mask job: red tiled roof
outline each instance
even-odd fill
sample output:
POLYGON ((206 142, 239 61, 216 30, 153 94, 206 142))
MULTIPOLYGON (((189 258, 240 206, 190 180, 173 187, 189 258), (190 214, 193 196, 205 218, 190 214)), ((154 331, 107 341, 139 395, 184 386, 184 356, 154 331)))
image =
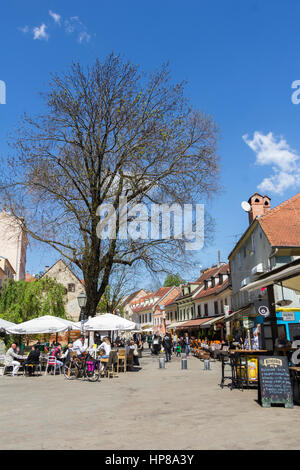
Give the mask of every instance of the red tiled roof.
POLYGON ((32 282, 36 280, 36 278, 28 273, 26 273, 25 276, 25 281, 28 282, 32 282))
MULTIPOLYGON (((136 307, 132 307, 133 312, 137 313, 138 312, 147 311, 151 310, 154 305, 158 303, 160 299, 164 297, 170 291, 175 287, 173 286, 169 287, 163 287, 158 289, 155 293, 151 293, 146 296, 139 298, 135 301, 131 302, 131 305, 137 305, 136 307), (145 300, 154 299, 152 298, 156 299, 153 303, 145 305, 141 305, 145 300)), ((168 302, 172 302, 175 300, 173 299, 168 302)), ((162 300, 162 304, 167 305, 167 303, 165 304, 162 300)))
POLYGON ((257 219, 272 246, 300 246, 300 192, 298 194, 272 209, 264 215, 257 219))
POLYGON ((162 287, 158 289, 155 293, 155 297, 159 297, 160 298, 164 296, 166 294, 172 289, 173 289, 174 286, 170 286, 172 287, 162 287))
POLYGON ((226 289, 229 285, 229 280, 228 278, 221 284, 217 284, 216 286, 208 288, 209 289, 202 289, 197 295, 194 299, 198 299, 204 297, 211 296, 209 295, 217 294, 221 292, 226 289))
POLYGON ((202 283, 205 280, 209 279, 212 277, 217 275, 218 274, 226 274, 229 269, 229 264, 223 264, 220 266, 215 266, 204 271, 201 275, 197 280, 196 282, 202 283))

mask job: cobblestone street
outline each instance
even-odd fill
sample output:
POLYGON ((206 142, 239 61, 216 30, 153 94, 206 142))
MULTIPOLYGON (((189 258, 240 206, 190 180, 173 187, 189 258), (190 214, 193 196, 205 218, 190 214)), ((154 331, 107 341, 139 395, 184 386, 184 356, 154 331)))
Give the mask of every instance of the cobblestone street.
POLYGON ((264 409, 257 403, 257 391, 250 390, 242 391, 219 388, 221 372, 219 363, 212 363, 212 371, 204 371, 203 363, 193 357, 188 360, 188 370, 182 370, 179 358, 167 364, 165 369, 159 369, 157 357, 149 357, 147 349, 141 361, 142 369, 136 372, 120 373, 118 378, 104 379, 97 383, 84 382, 80 380, 69 382, 62 376, 46 376, 29 378, 4 376, 0 380, 1 395, 0 416, 0 449, 9 449, 185 449, 300 449, 299 438, 300 406, 290 410, 279 407, 264 409))

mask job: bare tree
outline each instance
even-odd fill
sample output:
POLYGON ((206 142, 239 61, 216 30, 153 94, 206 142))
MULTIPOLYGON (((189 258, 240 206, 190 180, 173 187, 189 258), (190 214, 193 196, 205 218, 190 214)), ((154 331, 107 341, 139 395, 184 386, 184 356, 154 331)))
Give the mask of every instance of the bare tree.
POLYGON ((183 95, 184 83, 171 85, 167 65, 149 76, 140 73, 137 67, 112 54, 102 63, 98 60, 86 70, 78 63, 73 64, 65 74, 53 76, 48 91, 44 95, 46 112, 34 118, 25 115, 11 142, 13 152, 1 173, 0 187, 3 204, 12 214, 31 238, 51 246, 63 257, 82 271, 87 293, 87 315, 94 315, 100 298, 104 294, 112 270, 118 267, 144 263, 151 270, 160 271, 184 258, 183 242, 173 239, 139 239, 120 240, 120 223, 117 217, 115 238, 102 240, 97 235, 98 216, 97 207, 109 201, 118 213, 120 196, 126 196, 130 206, 140 203, 192 203, 202 201, 216 191, 218 169, 216 151, 216 126, 211 118, 192 109, 183 95))

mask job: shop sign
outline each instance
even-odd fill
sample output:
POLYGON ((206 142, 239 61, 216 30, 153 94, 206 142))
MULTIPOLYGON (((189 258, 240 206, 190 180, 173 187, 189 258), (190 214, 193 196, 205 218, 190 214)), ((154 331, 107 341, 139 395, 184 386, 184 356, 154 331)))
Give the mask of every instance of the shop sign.
POLYGON ((244 328, 248 329, 252 329, 254 326, 254 322, 252 320, 248 319, 247 320, 243 320, 243 324, 244 328))
POLYGON ((265 318, 269 316, 270 315, 270 311, 269 307, 268 302, 267 300, 256 300, 255 302, 254 300, 255 311, 260 315, 265 318))
POLYGON ((295 321, 295 312, 282 312, 282 320, 285 321, 295 321))

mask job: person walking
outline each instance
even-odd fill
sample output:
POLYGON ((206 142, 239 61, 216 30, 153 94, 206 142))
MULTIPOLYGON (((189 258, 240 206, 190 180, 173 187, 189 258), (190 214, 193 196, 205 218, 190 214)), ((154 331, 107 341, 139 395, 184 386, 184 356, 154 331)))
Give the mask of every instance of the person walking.
POLYGON ((149 334, 147 338, 147 341, 149 350, 151 350, 152 342, 152 334, 149 334))
POLYGON ((187 359, 189 357, 190 349, 190 339, 188 333, 186 332, 184 336, 185 351, 187 359))
POLYGON ((172 340, 169 334, 170 333, 166 333, 166 334, 163 340, 163 344, 162 342, 165 352, 166 358, 166 362, 167 362, 171 361, 172 353, 172 340))
POLYGON ((173 352, 175 353, 177 349, 178 339, 177 335, 178 334, 174 333, 173 338, 173 352))

